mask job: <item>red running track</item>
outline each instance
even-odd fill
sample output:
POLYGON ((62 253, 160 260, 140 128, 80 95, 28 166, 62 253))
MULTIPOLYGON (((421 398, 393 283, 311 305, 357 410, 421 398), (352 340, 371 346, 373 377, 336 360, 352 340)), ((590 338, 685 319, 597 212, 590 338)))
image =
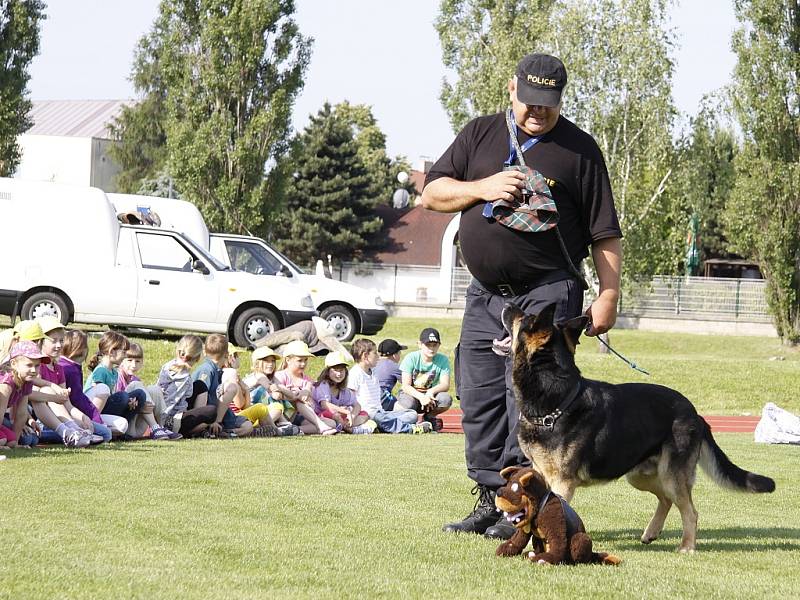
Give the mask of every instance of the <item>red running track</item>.
MULTIPOLYGON (((704 418, 712 428, 712 432, 717 433, 753 433, 760 418, 759 416, 705 416, 704 418)), ((462 413, 460 409, 452 409, 439 416, 443 419, 444 427, 442 433, 463 433, 461 425, 462 413)))

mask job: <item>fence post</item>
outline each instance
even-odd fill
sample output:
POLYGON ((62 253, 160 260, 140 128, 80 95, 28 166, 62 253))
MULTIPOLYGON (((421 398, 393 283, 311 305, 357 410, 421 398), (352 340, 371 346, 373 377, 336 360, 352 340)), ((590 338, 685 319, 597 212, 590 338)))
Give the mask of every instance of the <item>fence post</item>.
POLYGON ((734 315, 737 320, 739 315, 740 293, 741 279, 736 279, 736 283, 735 306, 734 315))
POLYGON ((677 281, 676 307, 676 314, 680 314, 681 312, 681 285, 682 279, 678 278, 677 281))
POLYGON ((396 297, 397 285, 397 280, 398 266, 396 262, 394 265, 393 292, 393 302, 396 303, 397 301, 396 297))

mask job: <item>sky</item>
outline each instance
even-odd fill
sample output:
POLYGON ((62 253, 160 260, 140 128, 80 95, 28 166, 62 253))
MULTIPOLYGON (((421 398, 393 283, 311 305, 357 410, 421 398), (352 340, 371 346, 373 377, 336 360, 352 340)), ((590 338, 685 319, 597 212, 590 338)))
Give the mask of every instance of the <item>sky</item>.
MULTIPOLYGON (((439 4, 439 0, 296 0, 296 19, 302 33, 315 39, 305 85, 294 107, 293 126, 300 131, 307 123, 309 115, 317 112, 326 100, 334 104, 348 99, 351 103, 371 105, 379 125, 386 135, 389 155, 405 155, 415 166, 421 157, 436 158, 448 147, 454 135, 438 98, 444 73, 438 37, 433 27, 439 4)), ((32 62, 29 89, 32 100, 89 99, 123 99, 136 97, 129 79, 134 49, 139 38, 148 31, 157 13, 158 0, 47 0, 47 17, 41 29, 41 53, 32 62)), ((730 36, 735 27, 732 0, 681 0, 671 13, 677 44, 673 94, 678 110, 687 115, 695 115, 702 97, 728 83, 736 59, 730 48, 730 36)))

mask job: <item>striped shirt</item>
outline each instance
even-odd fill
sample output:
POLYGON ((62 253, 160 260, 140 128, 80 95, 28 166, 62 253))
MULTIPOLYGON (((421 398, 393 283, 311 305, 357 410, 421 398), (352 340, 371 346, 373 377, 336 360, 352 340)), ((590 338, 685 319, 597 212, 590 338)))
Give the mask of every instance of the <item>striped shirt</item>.
POLYGON ((373 369, 368 374, 358 363, 349 371, 347 387, 355 392, 357 400, 363 410, 365 410, 371 419, 375 415, 377 411, 382 409, 381 400, 381 388, 373 369))

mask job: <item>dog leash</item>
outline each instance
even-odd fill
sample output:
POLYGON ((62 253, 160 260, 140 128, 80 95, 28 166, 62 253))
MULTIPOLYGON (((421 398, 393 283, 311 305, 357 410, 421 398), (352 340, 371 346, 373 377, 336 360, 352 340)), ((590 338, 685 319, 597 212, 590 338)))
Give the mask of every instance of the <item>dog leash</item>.
POLYGON ((597 340, 603 344, 606 348, 623 361, 628 364, 631 368, 640 372, 648 376, 650 376, 649 372, 641 368, 634 362, 629 360, 622 355, 611 347, 600 335, 595 336, 597 340))

